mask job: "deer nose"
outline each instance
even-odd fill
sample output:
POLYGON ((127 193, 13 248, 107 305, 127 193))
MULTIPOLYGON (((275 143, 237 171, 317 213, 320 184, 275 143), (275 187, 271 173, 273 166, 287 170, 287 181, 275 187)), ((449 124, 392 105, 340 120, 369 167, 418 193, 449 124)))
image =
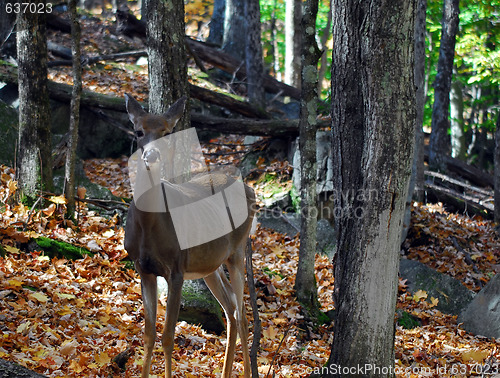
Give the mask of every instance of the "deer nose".
POLYGON ((145 150, 144 151, 142 155, 142 159, 146 165, 147 168, 149 169, 150 166, 155 163, 161 160, 161 156, 160 152, 158 148, 153 148, 145 150))

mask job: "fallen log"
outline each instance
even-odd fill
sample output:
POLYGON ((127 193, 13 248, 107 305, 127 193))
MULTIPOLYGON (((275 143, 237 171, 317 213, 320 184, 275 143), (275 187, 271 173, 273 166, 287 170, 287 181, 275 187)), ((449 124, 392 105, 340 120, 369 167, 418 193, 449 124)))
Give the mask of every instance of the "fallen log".
POLYGON ((455 179, 447 175, 441 173, 429 171, 424 171, 424 175, 432 178, 432 180, 436 179, 445 184, 450 184, 455 187, 460 188, 461 191, 465 191, 474 192, 486 198, 492 198, 494 194, 493 190, 487 190, 476 186, 470 185, 465 182, 455 179))
MULTIPOLYGON (((444 157, 447 170, 461 177, 478 186, 483 187, 494 187, 494 178, 489 174, 485 172, 480 169, 466 163, 458 159, 448 156, 444 157)), ((425 147, 424 157, 427 162, 429 158, 428 147, 425 147)))
MULTIPOLYGON (((196 41, 188 37, 185 40, 189 50, 192 51, 196 59, 198 58, 222 70, 235 75, 243 81, 246 77, 246 69, 244 63, 231 55, 226 53, 203 42, 196 41)), ((146 38, 146 27, 145 22, 136 18, 133 14, 127 12, 117 11, 117 31, 125 35, 132 37, 137 37, 146 38)), ((298 100, 300 99, 300 90, 279 81, 270 75, 265 74, 263 78, 263 85, 267 92, 274 93, 281 93, 282 95, 291 97, 298 100)))
POLYGON ((476 198, 469 195, 458 193, 457 191, 447 188, 439 186, 429 182, 425 182, 425 188, 428 202, 441 202, 451 211, 466 213, 482 216, 487 219, 493 219, 493 205, 488 203, 479 203, 476 198))
MULTIPOLYGON (((218 49, 212 47, 202 42, 186 37, 186 42, 192 51, 202 60, 212 65, 229 73, 234 74, 243 81, 246 77, 246 70, 245 66, 242 62, 230 55, 218 49)), ((300 99, 300 90, 294 87, 288 85, 277 80, 273 77, 267 74, 263 75, 263 85, 267 92, 274 93, 280 93, 284 96, 288 96, 298 100, 300 99)))
MULTIPOLYGON (((236 119, 232 118, 213 117, 193 112, 191 115, 191 125, 200 129, 209 130, 225 133, 249 135, 272 136, 298 136, 298 120, 257 119, 247 118, 236 119)), ((126 112, 125 103, 123 98, 91 92, 83 89, 81 101, 82 106, 122 112, 126 112)), ((70 85, 48 81, 48 88, 50 97, 65 103, 70 103, 72 88, 70 85)), ((16 67, 9 65, 0 65, 0 82, 17 84, 17 71, 16 67)), ((329 121, 322 120, 318 120, 318 128, 326 127, 330 126, 329 121)), ((146 108, 148 104, 144 104, 146 108)))
MULTIPOLYGON (((191 97, 195 98, 203 102, 221 106, 229 110, 247 117, 253 117, 262 119, 271 118, 266 112, 253 106, 247 102, 238 100, 224 94, 215 92, 190 84, 189 87, 191 97)), ((123 98, 93 92, 83 89, 81 97, 81 104, 84 106, 117 111, 126 112, 125 103, 123 98)), ((72 86, 67 84, 59 83, 49 80, 48 87, 50 97, 62 102, 68 102, 71 100, 72 86)), ((0 81, 17 84, 17 68, 10 65, 0 65, 0 81)))
POLYGON ((207 115, 193 112, 191 115, 191 125, 199 129, 208 130, 224 133, 249 135, 270 136, 297 136, 299 131, 298 126, 298 120, 280 120, 276 119, 266 120, 260 120, 245 118, 234 119, 208 116, 207 115))

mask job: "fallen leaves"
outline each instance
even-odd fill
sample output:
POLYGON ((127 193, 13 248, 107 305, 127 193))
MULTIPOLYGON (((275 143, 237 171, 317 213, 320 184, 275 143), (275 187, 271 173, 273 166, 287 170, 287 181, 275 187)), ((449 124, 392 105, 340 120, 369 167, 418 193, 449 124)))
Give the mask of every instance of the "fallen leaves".
MULTIPOLYGON (((78 226, 64 224, 61 214, 64 203, 51 202, 41 211, 11 201, 12 173, 7 167, 0 167, 0 198, 6 198, 0 213, 0 241, 6 256, 0 260, 0 357, 14 361, 51 377, 127 377, 140 375, 143 352, 143 315, 140 285, 137 274, 119 261, 126 255, 123 249, 123 231, 117 218, 105 218, 82 207, 78 226), (22 246, 27 240, 41 235, 94 249, 97 255, 73 261, 45 256, 39 252, 27 253, 22 246)), ((299 239, 258 227, 253 244, 253 260, 262 330, 261 349, 258 356, 261 377, 269 372, 279 378, 304 376, 327 361, 330 351, 332 329, 329 325, 320 327, 307 338, 304 332, 300 307, 294 297, 293 288, 298 259, 299 239)), ((404 280, 399 281, 398 308, 419 321, 412 330, 396 325, 395 346, 397 376, 406 377, 430 376, 435 377, 469 376, 490 367, 498 366, 500 342, 470 335, 456 324, 456 318, 436 310, 437 300, 423 291, 408 293, 404 280)), ((449 214, 435 206, 419 206, 414 208, 414 223, 407 243, 407 254, 450 273, 475 290, 479 290, 478 282, 487 282, 492 267, 499 264, 499 243, 490 222, 449 214)), ((177 325, 174 355, 174 377, 218 377, 221 373, 226 339, 207 333, 200 328, 180 321, 177 325)), ((315 265, 318 293, 322 311, 334 310, 332 295, 334 282, 331 261, 325 256, 317 255, 315 265)), ((164 311, 161 307, 157 324, 158 338, 155 346, 152 373, 157 376, 163 376, 164 362, 160 341, 164 311)), ((113 188, 123 179, 124 159, 117 159, 113 168, 106 173, 103 181, 113 188)), ((237 344, 234 374, 242 375, 241 345, 237 344)), ((103 172, 104 162, 94 165, 94 176, 103 172)), ((247 313, 250 321, 249 299, 246 295, 247 313)), ((249 321, 251 343, 253 322, 249 321)))

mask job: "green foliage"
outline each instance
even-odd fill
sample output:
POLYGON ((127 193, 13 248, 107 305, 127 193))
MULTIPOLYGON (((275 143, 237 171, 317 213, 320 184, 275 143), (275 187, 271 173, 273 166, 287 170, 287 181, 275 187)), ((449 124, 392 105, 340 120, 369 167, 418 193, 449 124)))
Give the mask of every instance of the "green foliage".
POLYGON ((398 318, 398 324, 401 326, 405 329, 412 329, 417 327, 420 326, 419 320, 407 312, 403 311, 398 318))
POLYGON ((74 246, 74 245, 45 237, 39 237, 33 240, 41 250, 42 249, 47 255, 52 257, 56 256, 74 260, 83 258, 85 255, 94 256, 91 252, 83 248, 74 246))
MULTIPOLYGON (((277 76, 284 74, 285 44, 285 0, 260 0, 261 21, 263 30, 262 37, 265 65, 269 71, 277 76), (279 68, 276 73, 273 66, 274 62, 273 49, 277 48, 276 53, 278 54, 279 68), (272 31, 274 24, 275 36, 272 31)), ((321 40, 327 25, 328 13, 330 10, 329 0, 319 0, 319 6, 316 27, 317 41, 321 40)), ((328 63, 328 67, 330 67, 332 55, 330 48, 326 52, 328 63)), ((329 81, 331 72, 327 69, 324 77, 329 81)), ((331 40, 331 30, 328 30, 330 42, 331 40)), ((331 46, 332 43, 327 43, 327 46, 331 46)))
MULTIPOLYGON (((461 82, 463 88, 464 102, 465 131, 470 131, 474 129, 481 129, 491 132, 495 129, 495 122, 498 116, 499 110, 500 56, 500 20, 498 16, 500 7, 500 0, 487 1, 483 0, 460 0, 460 21, 455 50, 455 71, 453 79, 461 82), (481 118, 477 115, 481 111, 481 118)), ((437 73, 437 63, 439 54, 443 0, 436 2, 428 1, 427 16, 426 61, 426 73, 428 88, 427 98, 424 114, 424 126, 430 127, 431 125, 434 90, 432 86, 437 73)))

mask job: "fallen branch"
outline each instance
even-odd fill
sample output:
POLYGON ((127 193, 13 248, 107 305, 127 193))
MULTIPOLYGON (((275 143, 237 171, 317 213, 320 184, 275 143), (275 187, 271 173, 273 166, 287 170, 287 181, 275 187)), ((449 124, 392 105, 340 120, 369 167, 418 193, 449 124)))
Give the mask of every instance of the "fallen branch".
POLYGON ((485 203, 479 203, 476 198, 469 195, 458 193, 457 191, 447 188, 442 187, 432 183, 426 182, 425 187, 429 201, 442 202, 446 205, 451 206, 455 210, 462 212, 472 213, 472 214, 481 216, 488 219, 492 219, 494 210, 492 205, 485 203))
MULTIPOLYGON (((224 107, 236 113, 249 117, 265 119, 270 117, 266 112, 253 106, 247 102, 238 100, 232 97, 190 84, 189 88, 191 97, 195 98, 201 101, 224 107)), ((107 95, 89 91, 83 89, 81 97, 81 103, 83 106, 125 112, 126 110, 124 98, 107 95)), ((48 88, 50 97, 59 101, 69 103, 71 99, 72 87, 71 85, 55 82, 48 79, 48 88)), ((0 81, 17 84, 17 68, 10 65, 2 65, 0 68, 0 81)))
MULTIPOLYGON (((219 49, 210 46, 205 43, 186 37, 185 41, 188 49, 199 66, 199 59, 231 74, 235 74, 241 81, 247 77, 245 65, 239 60, 231 55, 224 52, 219 49)), ((144 21, 138 19, 129 12, 117 11, 117 32, 121 33, 130 37, 135 37, 146 38, 146 25, 144 21)), ((285 96, 289 96, 295 99, 300 99, 300 90, 277 80, 269 74, 265 74, 263 78, 263 85, 266 90, 271 93, 277 93, 281 92, 285 96)))
MULTIPOLYGON (((494 187, 494 181, 493 176, 485 172, 480 169, 466 163, 458 159, 449 156, 445 156, 444 159, 446 166, 447 170, 465 179, 478 186, 485 187, 494 187)), ((424 155, 425 160, 428 161, 429 157, 428 150, 428 146, 426 146, 424 150, 425 150, 424 155)))

